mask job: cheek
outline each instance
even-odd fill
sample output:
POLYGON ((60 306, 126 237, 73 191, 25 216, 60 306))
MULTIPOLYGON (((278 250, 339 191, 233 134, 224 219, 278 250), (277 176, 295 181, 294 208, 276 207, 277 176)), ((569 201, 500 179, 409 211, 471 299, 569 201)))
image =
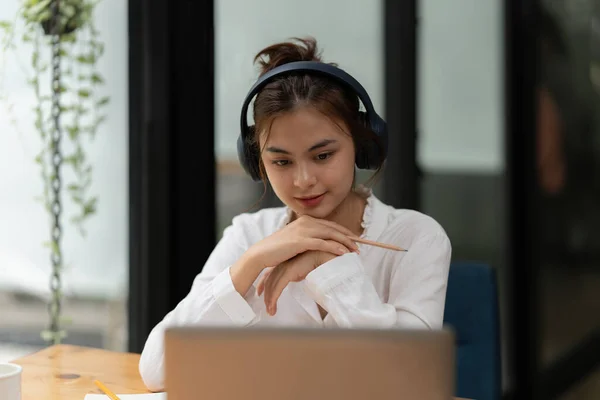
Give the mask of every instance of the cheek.
POLYGON ((347 152, 338 155, 340 156, 331 164, 331 168, 332 172, 336 175, 339 180, 347 180, 346 177, 351 180, 353 179, 355 166, 355 158, 353 153, 349 152, 347 152))
POLYGON ((322 166, 320 170, 319 177, 320 182, 332 189, 337 188, 336 191, 346 191, 347 187, 351 187, 354 179, 354 158, 350 159, 346 157, 339 157, 326 165, 322 166))
POLYGON ((291 185, 292 180, 288 176, 285 170, 277 168, 272 165, 265 165, 265 172, 268 180, 270 184, 278 195, 283 195, 287 189, 286 188, 291 185))

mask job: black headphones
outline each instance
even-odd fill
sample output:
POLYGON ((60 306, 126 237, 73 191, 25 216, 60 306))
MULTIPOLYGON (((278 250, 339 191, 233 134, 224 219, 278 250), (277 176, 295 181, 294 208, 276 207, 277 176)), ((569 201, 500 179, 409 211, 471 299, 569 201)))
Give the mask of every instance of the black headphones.
POLYGON ((386 123, 376 112, 368 94, 361 84, 346 72, 332 65, 314 61, 298 61, 284 64, 265 73, 252 87, 245 98, 241 111, 241 132, 237 142, 238 157, 241 165, 254 181, 260 181, 259 165, 260 155, 256 147, 251 145, 248 137, 253 127, 248 127, 247 111, 251 101, 265 85, 275 78, 285 74, 303 72, 319 74, 332 79, 352 90, 358 97, 365 107, 366 114, 361 117, 368 123, 368 127, 377 135, 379 142, 371 141, 356 149, 356 166, 360 169, 376 169, 380 167, 387 155, 387 128, 386 123))

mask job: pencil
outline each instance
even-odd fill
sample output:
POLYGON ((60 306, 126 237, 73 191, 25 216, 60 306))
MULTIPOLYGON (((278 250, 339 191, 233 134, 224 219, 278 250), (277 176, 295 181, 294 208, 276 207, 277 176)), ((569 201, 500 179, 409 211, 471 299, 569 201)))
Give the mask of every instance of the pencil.
POLYGON ((118 396, 116 395, 105 386, 104 384, 97 380, 93 380, 97 387, 98 386, 100 390, 106 394, 111 400, 120 400, 118 396))
POLYGON ((395 246, 391 245, 364 239, 357 237, 351 236, 350 239, 356 242, 360 243, 374 246, 387 249, 398 251, 402 251, 406 252, 408 250, 395 246))

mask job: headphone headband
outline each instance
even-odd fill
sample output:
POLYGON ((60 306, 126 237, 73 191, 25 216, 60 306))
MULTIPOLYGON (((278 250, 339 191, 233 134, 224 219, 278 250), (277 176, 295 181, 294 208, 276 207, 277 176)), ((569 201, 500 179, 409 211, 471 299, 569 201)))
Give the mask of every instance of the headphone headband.
POLYGON ((359 98, 364 106, 371 125, 376 122, 372 120, 376 115, 372 102, 367 92, 359 82, 349 74, 343 70, 332 65, 321 62, 313 61, 299 61, 283 64, 269 71, 259 78, 249 91, 244 101, 241 112, 241 132, 244 139, 248 129, 247 113, 249 105, 253 98, 274 78, 288 73, 303 72, 313 73, 334 79, 336 82, 350 87, 359 98))

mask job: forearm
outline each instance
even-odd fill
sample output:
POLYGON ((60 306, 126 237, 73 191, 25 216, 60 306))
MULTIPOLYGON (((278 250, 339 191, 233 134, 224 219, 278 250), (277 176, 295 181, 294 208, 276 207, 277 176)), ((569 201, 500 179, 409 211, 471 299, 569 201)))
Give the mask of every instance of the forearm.
POLYGON ((242 255, 239 260, 232 265, 229 272, 230 272, 232 282, 235 289, 243 298, 247 293, 265 267, 260 261, 258 256, 251 251, 248 251, 242 255))

